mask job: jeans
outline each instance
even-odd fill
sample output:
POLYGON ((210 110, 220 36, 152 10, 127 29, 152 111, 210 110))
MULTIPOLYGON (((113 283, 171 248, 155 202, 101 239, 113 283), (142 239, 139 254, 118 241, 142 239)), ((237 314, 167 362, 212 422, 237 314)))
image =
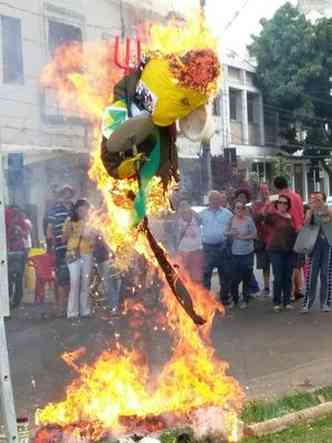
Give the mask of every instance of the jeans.
POLYGON ((239 295, 238 288, 240 283, 243 282, 243 302, 248 303, 250 295, 249 291, 250 283, 253 274, 254 258, 254 253, 243 255, 233 255, 232 258, 231 269, 232 267, 231 292, 233 301, 236 305, 239 300, 239 295))
POLYGON ((273 275, 273 299, 274 305, 279 305, 283 304, 285 306, 289 304, 291 300, 292 282, 292 275, 295 262, 295 254, 291 251, 279 251, 277 252, 270 252, 270 257, 272 265, 273 275))
POLYGON ((92 254, 80 256, 80 259, 68 265, 70 274, 70 288, 67 311, 67 317, 70 318, 81 316, 86 316, 90 314, 89 297, 89 288, 90 276, 93 263, 93 259, 92 254))
POLYGON ((224 257, 221 244, 217 245, 213 245, 203 244, 204 261, 203 270, 203 281, 204 287, 210 290, 211 288, 211 282, 213 270, 217 268, 218 273, 219 277, 220 289, 220 298, 223 304, 227 304, 230 287, 229 281, 230 281, 228 268, 229 270, 229 261, 224 257))
POLYGON ((309 258, 308 271, 306 278, 306 292, 304 300, 304 307, 310 309, 314 303, 316 296, 316 292, 318 277, 319 272, 321 284, 320 291, 320 304, 322 308, 325 305, 330 306, 332 298, 332 248, 323 234, 320 234, 316 242, 313 252, 309 258))
POLYGON ((112 265, 109 261, 105 261, 105 262, 98 264, 98 271, 102 279, 102 283, 105 297, 107 302, 111 309, 117 308, 119 304, 120 291, 121 281, 120 274, 114 269, 112 265))

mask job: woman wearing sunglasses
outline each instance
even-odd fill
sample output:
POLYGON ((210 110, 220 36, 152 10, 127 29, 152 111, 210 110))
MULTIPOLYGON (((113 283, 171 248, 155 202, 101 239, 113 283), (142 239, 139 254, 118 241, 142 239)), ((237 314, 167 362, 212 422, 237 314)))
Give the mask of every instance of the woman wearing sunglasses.
POLYGON ((293 247, 296 239, 296 231, 294 226, 294 222, 290 214, 291 202, 290 198, 286 195, 281 194, 278 199, 274 204, 272 211, 265 216, 265 222, 268 228, 267 243, 267 250, 270 255, 274 279, 273 284, 273 297, 274 309, 277 313, 283 308, 289 310, 293 309, 291 302, 292 278, 292 274, 295 263, 295 255, 293 251, 293 247))

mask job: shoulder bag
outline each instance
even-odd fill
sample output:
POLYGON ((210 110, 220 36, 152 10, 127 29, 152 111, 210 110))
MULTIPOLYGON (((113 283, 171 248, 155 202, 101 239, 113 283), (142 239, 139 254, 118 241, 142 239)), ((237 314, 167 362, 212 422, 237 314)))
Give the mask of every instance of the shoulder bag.
POLYGON ((310 223, 304 225, 302 229, 298 233, 294 246, 294 251, 298 254, 303 254, 307 255, 311 254, 314 248, 319 234, 320 228, 320 224, 314 224, 312 216, 310 223))

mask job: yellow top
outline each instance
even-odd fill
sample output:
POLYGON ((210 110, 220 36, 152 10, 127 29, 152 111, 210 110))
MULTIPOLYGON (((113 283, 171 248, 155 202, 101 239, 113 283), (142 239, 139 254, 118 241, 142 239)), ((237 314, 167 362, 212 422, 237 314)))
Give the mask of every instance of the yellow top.
POLYGON ((67 252, 74 252, 77 248, 80 243, 80 256, 91 254, 93 252, 94 244, 93 240, 89 237, 81 236, 81 242, 80 239, 80 235, 83 229, 83 226, 85 222, 81 220, 77 222, 74 222, 69 219, 67 219, 64 225, 63 230, 63 234, 68 235, 67 246, 67 252))
POLYGON ((151 59, 144 68, 141 78, 142 81, 152 93, 155 102, 152 117, 154 123, 159 126, 167 126, 172 124, 177 120, 187 116, 195 109, 207 103, 209 97, 189 88, 181 86, 177 80, 173 76, 170 70, 168 62, 163 59, 151 59))

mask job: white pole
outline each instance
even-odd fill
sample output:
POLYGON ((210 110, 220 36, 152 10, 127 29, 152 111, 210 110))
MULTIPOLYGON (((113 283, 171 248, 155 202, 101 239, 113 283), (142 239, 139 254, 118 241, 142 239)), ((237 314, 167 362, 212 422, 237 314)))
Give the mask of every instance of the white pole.
POLYGON ((3 156, 0 152, 0 246, 0 333, 0 401, 1 412, 3 416, 7 443, 18 442, 16 414, 11 379, 5 325, 4 318, 10 315, 9 299, 8 278, 7 249, 5 219, 4 185, 3 162, 3 156))

